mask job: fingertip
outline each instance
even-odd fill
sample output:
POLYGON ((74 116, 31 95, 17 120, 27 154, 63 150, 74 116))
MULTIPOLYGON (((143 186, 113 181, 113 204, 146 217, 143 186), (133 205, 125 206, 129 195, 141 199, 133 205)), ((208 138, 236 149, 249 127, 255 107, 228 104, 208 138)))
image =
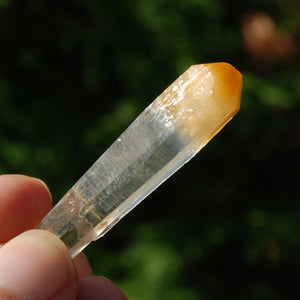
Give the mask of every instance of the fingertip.
POLYGON ((93 275, 93 272, 91 267, 86 257, 83 253, 79 253, 73 260, 73 264, 74 263, 78 278, 82 278, 84 277, 93 275))
POLYGON ((51 206, 52 204, 52 195, 49 188, 46 183, 42 180, 38 178, 34 177, 29 177, 39 183, 40 186, 43 187, 43 188, 48 195, 48 199, 51 200, 50 203, 51 206))
POLYGON ((9 295, 10 299, 50 299, 51 297, 55 299, 74 299, 77 291, 76 273, 70 256, 66 247, 61 240, 50 232, 39 230, 30 230, 11 240, 0 249, 0 293, 9 295))
POLYGON ((120 288, 105 277, 97 276, 91 276, 83 278, 79 282, 79 291, 77 300, 94 300, 98 299, 107 300, 127 300, 126 296, 120 288))
POLYGON ((15 236, 38 225, 42 219, 50 210, 52 206, 52 200, 50 192, 45 183, 35 178, 23 175, 0 175, 0 182, 0 243, 6 242, 15 236))

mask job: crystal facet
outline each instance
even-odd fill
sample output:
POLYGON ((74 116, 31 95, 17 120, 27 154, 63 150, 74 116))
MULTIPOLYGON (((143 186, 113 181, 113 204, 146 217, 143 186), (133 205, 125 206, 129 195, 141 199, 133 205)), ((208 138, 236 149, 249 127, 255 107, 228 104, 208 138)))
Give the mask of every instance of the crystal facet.
POLYGON ((39 228, 51 231, 61 238, 70 249, 72 256, 77 255, 87 244, 103 235, 150 193, 197 153, 212 137, 216 135, 239 110, 242 84, 242 75, 233 67, 226 63, 214 63, 192 66, 151 103, 128 128, 77 182, 42 221, 39 228))

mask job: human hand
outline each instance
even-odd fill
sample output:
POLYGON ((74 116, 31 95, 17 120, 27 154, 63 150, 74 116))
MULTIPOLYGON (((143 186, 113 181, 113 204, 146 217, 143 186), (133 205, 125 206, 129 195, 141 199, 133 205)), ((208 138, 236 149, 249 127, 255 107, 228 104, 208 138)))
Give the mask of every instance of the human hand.
POLYGON ((0 300, 12 299, 17 300, 91 300, 123 300, 127 299, 121 290, 106 278, 94 276, 87 260, 83 254, 79 254, 76 258, 72 260, 64 243, 52 233, 41 230, 33 230, 52 207, 51 195, 44 183, 34 178, 22 175, 0 175, 0 243, 4 244, 0 249, 0 300))

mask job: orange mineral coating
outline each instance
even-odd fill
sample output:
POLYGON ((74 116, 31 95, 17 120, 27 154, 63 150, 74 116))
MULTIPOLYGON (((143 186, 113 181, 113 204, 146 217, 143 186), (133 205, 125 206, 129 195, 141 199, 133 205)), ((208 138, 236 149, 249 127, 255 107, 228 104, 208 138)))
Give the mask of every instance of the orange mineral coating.
POLYGON ((193 65, 185 72, 157 98, 154 105, 164 112, 167 126, 173 127, 189 139, 193 139, 198 146, 196 147, 202 147, 225 126, 238 111, 240 107, 241 92, 242 86, 242 75, 234 67, 227 63, 211 63, 209 64, 193 65))
POLYGON ((229 106, 233 108, 232 115, 233 116, 239 111, 240 107, 241 100, 242 82, 242 74, 236 69, 231 65, 227 63, 212 63, 210 64, 205 64, 205 65, 215 78, 215 86, 214 92, 216 96, 219 100, 220 105, 229 106))

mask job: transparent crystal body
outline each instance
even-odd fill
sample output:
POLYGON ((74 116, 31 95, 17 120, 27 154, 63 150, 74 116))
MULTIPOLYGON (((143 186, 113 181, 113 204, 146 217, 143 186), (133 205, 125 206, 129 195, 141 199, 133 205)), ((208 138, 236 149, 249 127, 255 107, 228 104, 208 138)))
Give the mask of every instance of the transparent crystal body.
POLYGON ((88 243, 101 237, 125 215, 158 186, 195 155, 239 110, 242 78, 240 73, 230 65, 225 63, 208 64, 192 66, 159 96, 153 103, 149 105, 129 127, 76 183, 42 221, 39 228, 51 231, 62 239, 70 250, 73 257, 79 253, 88 243))

